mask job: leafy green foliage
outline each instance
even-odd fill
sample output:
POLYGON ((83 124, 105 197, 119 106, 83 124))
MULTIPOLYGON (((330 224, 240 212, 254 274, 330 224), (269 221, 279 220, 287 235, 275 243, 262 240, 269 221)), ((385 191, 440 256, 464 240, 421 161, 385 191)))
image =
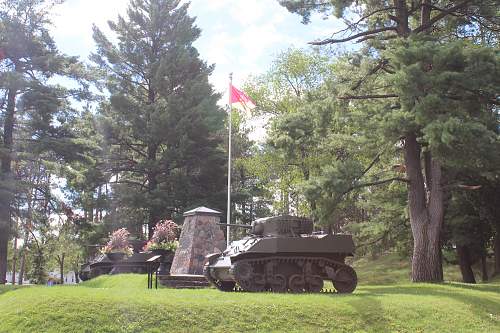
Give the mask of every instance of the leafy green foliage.
POLYGON ((495 129, 491 125, 494 115, 491 111, 491 106, 494 101, 499 83, 498 55, 492 49, 477 47, 461 42, 450 43, 443 45, 433 41, 403 41, 386 54, 397 71, 390 76, 402 107, 390 118, 385 118, 385 125, 401 133, 415 129, 422 132, 422 140, 434 155, 443 157, 442 162, 451 166, 458 164, 462 167, 480 168, 475 162, 480 158, 484 164, 488 160, 491 145, 498 144, 495 129), (403 118, 407 121, 397 121, 403 118))
POLYGON ((358 3, 358 1, 346 0, 331 0, 327 1, 319 0, 279 0, 279 3, 287 8, 291 12, 301 15, 303 19, 303 23, 309 23, 311 16, 314 12, 323 13, 326 17, 333 13, 336 17, 341 17, 346 9, 353 3, 358 3))
POLYGON ((187 5, 174 0, 158 0, 152 1, 132 0, 129 6, 126 17, 119 16, 115 22, 110 22, 110 28, 119 40, 114 44, 95 26, 94 35, 98 51, 91 57, 105 74, 105 82, 110 95, 109 103, 103 103, 99 111, 99 126, 105 142, 107 172, 114 176, 113 190, 117 208, 109 214, 112 220, 140 224, 148 223, 151 235, 153 226, 162 218, 178 218, 185 209, 197 205, 208 205, 219 209, 223 207, 224 157, 218 132, 222 130, 224 114, 216 104, 218 97, 207 80, 213 69, 198 58, 198 53, 192 44, 200 36, 200 31, 194 24, 194 19, 187 15, 187 5))
MULTIPOLYGON (((2 124, 2 141, 0 145, 1 168, 0 181, 0 235, 0 281, 3 280, 5 244, 10 234, 11 216, 33 219, 33 211, 44 214, 40 220, 47 221, 52 211, 59 210, 57 201, 51 196, 50 187, 54 178, 62 176, 64 168, 62 164, 81 159, 87 148, 85 142, 79 139, 72 126, 74 119, 78 117, 78 112, 70 106, 70 99, 78 101, 89 98, 88 72, 76 57, 67 56, 59 52, 48 30, 50 24, 49 15, 50 10, 58 1, 7 0, 0 3, 0 46, 5 56, 0 65, 0 93, 2 97, 0 120, 2 124), (66 79, 76 84, 70 89, 54 82, 66 79), (32 200, 43 196, 43 201, 32 200), (28 206, 29 213, 22 211, 28 206)), ((36 261, 40 267, 44 261, 42 252, 38 251, 36 255, 36 261)), ((31 228, 35 224, 25 223, 31 228)))

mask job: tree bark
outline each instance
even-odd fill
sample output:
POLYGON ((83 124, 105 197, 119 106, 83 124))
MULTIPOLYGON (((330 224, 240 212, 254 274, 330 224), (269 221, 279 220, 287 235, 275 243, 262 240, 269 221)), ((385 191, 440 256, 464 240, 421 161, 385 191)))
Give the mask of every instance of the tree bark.
MULTIPOLYGON (((21 254, 18 284, 21 285, 23 284, 24 275, 25 271, 26 249, 29 241, 30 231, 32 227, 33 201, 33 194, 32 190, 29 190, 27 196, 27 206, 28 204, 27 212, 27 217, 26 222, 24 226, 24 232, 23 245, 21 254)), ((35 182, 35 180, 32 181, 35 182)))
POLYGON ((76 284, 78 284, 80 283, 79 272, 79 261, 80 259, 78 254, 74 262, 73 263, 73 269, 75 276, 75 280, 76 284))
POLYGON ((60 268, 59 266, 60 272, 60 278, 61 284, 64 284, 64 267, 65 253, 63 253, 60 258, 59 262, 60 268))
MULTIPOLYGON (((151 143, 148 147, 147 157, 148 155, 148 161, 150 164, 150 168, 147 174, 148 184, 148 192, 150 196, 154 195, 153 193, 157 190, 158 184, 156 170, 155 171, 156 166, 155 166, 157 150, 157 146, 151 143)), ((153 201, 150 206, 149 216, 148 223, 148 238, 152 237, 155 227, 160 218, 158 210, 156 204, 153 199, 153 201)))
POLYGON ((14 285, 16 284, 17 258, 17 237, 14 237, 13 252, 12 267, 12 271, 11 284, 14 285))
POLYGON ((412 281, 417 282, 439 282, 443 280, 440 239, 441 229, 444 215, 443 202, 442 173, 440 164, 429 155, 429 171, 427 183, 424 179, 421 162, 421 149, 420 145, 417 141, 415 133, 410 133, 406 136, 405 145, 405 158, 407 177, 409 179, 408 190, 408 201, 410 217, 410 221, 414 242, 412 264, 412 281))
POLYGON ((486 248, 485 248, 481 256, 481 266, 482 278, 482 282, 486 282, 489 280, 487 264, 486 248))
POLYGON ((0 159, 1 166, 0 183, 1 187, 0 214, 0 284, 5 284, 6 280, 8 251, 8 244, 11 233, 11 206, 13 194, 12 192, 13 180, 11 166, 12 160, 13 138, 13 134, 15 118, 15 105, 17 93, 17 89, 12 88, 8 90, 7 99, 7 105, 4 119, 3 138, 3 152, 0 159))
POLYGON ((471 265, 472 264, 470 258, 469 248, 467 246, 463 245, 457 245, 457 252, 459 264, 462 276, 462 279, 464 283, 471 283, 475 284, 476 282, 473 271, 471 265))
POLYGON ((500 223, 496 223, 496 231, 494 239, 494 275, 500 275, 500 223))
POLYGON ((20 264, 18 278, 18 285, 22 285, 23 284, 24 276, 25 265, 26 253, 25 247, 27 243, 23 243, 23 247, 22 251, 20 255, 20 264))
MULTIPOLYGON (((421 14, 421 26, 426 25, 430 22, 431 14, 431 0, 424 0, 422 1, 421 14)), ((425 31, 428 32, 428 30, 425 31)))
POLYGON ((406 2, 406 0, 394 0, 394 7, 396 8, 397 26, 397 32, 399 36, 404 37, 408 37, 410 33, 408 18, 408 10, 406 2))

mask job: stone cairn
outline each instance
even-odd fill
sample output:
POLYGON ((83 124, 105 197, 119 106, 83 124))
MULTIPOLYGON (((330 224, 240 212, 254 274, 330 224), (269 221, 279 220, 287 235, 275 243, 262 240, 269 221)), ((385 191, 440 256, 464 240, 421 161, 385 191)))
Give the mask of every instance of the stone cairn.
POLYGON ((185 218, 179 240, 179 245, 175 253, 170 272, 171 275, 162 280, 162 284, 173 287, 194 287, 207 285, 207 282, 203 276, 203 267, 205 263, 205 256, 212 253, 221 252, 225 249, 226 245, 223 231, 218 224, 220 221, 220 212, 204 207, 200 207, 184 213, 185 218))

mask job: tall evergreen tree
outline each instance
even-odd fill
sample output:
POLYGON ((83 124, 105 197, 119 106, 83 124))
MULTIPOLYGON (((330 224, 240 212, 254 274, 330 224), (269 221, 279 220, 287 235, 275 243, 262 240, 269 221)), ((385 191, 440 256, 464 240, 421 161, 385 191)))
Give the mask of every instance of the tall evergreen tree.
POLYGON ((63 55, 58 50, 48 31, 50 25, 49 12, 53 5, 62 1, 24 0, 5 0, 0 3, 0 75, 2 138, 0 149, 1 170, 0 183, 0 283, 5 282, 7 251, 7 243, 11 235, 10 229, 13 203, 17 189, 13 169, 13 161, 18 161, 26 153, 33 158, 37 159, 46 152, 55 163, 71 158, 78 158, 75 139, 67 122, 75 113, 66 102, 68 96, 80 98, 85 96, 80 89, 70 90, 49 82, 50 78, 57 76, 80 80, 83 69, 76 58, 63 55), (21 136, 20 129, 30 134, 21 142, 16 142, 16 138, 21 136), (23 121, 18 121, 21 115, 23 121))
MULTIPOLYGON (((490 53, 486 58, 480 52, 455 53, 459 46, 443 47, 437 42, 425 44, 423 36, 438 36, 448 41, 458 38, 478 38, 484 30, 497 31, 500 24, 497 13, 498 1, 434 1, 429 0, 411 1, 402 0, 386 1, 358 1, 280 0, 279 2, 293 12, 299 13, 306 24, 314 11, 346 18, 347 27, 330 38, 313 42, 314 45, 326 45, 353 41, 366 43, 370 55, 376 58, 372 67, 346 90, 340 98, 365 107, 362 101, 371 100, 370 110, 378 105, 380 111, 377 116, 392 134, 391 140, 402 139, 406 172, 408 180, 408 205, 414 243, 412 266, 412 281, 442 281, 442 272, 440 239, 444 216, 444 190, 445 180, 443 170, 447 156, 443 155, 443 146, 457 144, 459 123, 488 110, 499 101, 493 87, 494 77, 486 76, 489 82, 476 80, 476 76, 485 74, 494 69, 495 57, 490 53), (359 19, 349 20, 349 13, 355 11, 359 14, 359 19), (447 113, 443 110, 465 111, 459 116, 447 113), (394 47, 391 55, 382 51, 394 47), (378 76, 389 77, 385 80, 377 80, 378 76), (455 80, 460 80, 466 84, 462 85, 455 80)), ((489 136, 481 125, 474 126, 475 118, 464 127, 475 128, 483 138, 489 136)))
POLYGON ((207 79, 213 68, 201 60, 193 44, 200 34, 200 30, 194 24, 194 18, 187 16, 188 4, 183 4, 178 0, 131 0, 125 17, 119 16, 116 22, 109 22, 109 26, 117 38, 117 43, 112 42, 95 26, 94 37, 98 50, 92 58, 107 74, 106 84, 111 96, 109 102, 102 105, 101 114, 101 128, 107 142, 109 170, 115 177, 113 192, 119 203, 118 212, 125 210, 136 215, 139 221, 146 219, 151 236, 154 225, 162 218, 175 216, 189 206, 200 204, 223 208, 224 170, 224 155, 220 148, 221 141, 218 133, 224 125, 224 114, 216 104, 219 97, 213 90, 207 79))

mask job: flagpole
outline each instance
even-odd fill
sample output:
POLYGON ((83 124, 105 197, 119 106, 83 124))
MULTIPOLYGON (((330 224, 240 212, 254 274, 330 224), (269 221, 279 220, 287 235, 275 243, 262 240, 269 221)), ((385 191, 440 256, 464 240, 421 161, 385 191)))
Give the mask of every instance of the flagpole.
POLYGON ((226 229, 227 237, 227 248, 230 243, 230 228, 229 224, 231 223, 231 157, 232 135, 232 85, 233 73, 229 73, 229 102, 228 106, 229 114, 229 124, 228 147, 228 168, 227 191, 227 225, 226 229))

